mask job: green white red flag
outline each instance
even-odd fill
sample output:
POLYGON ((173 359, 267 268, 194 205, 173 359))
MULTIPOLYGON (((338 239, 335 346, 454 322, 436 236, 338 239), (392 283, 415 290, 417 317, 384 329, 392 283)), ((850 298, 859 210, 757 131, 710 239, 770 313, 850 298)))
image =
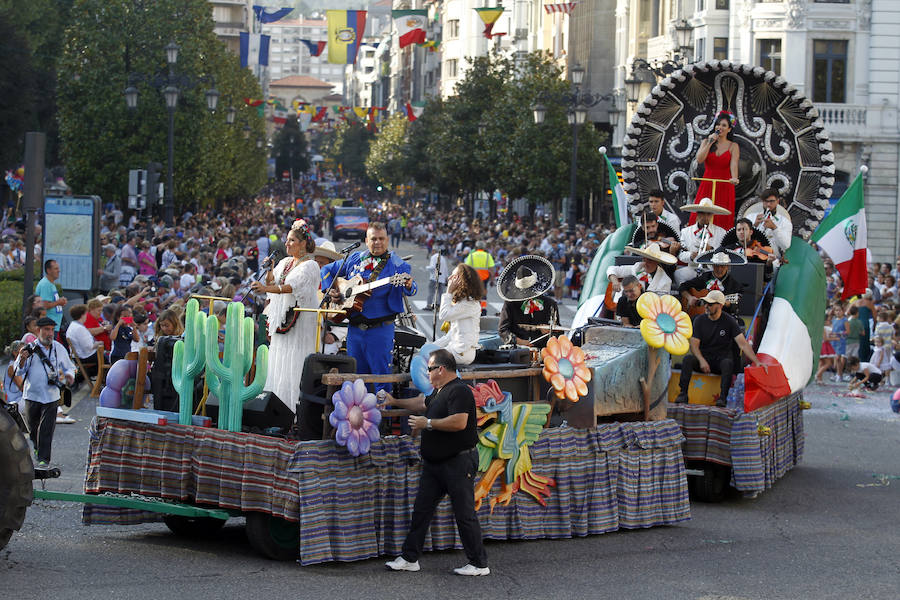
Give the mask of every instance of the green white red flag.
POLYGON ((415 43, 423 44, 426 40, 427 10, 423 9, 417 9, 415 10, 392 10, 392 17, 399 34, 399 49, 415 43))
POLYGON ((842 299, 864 293, 867 285, 867 229, 864 202, 862 173, 860 173, 842 196, 829 215, 824 219, 813 233, 810 239, 815 243, 831 258, 843 281, 842 299))
POLYGON ((608 172, 610 189, 612 196, 613 205, 616 227, 619 228, 626 225, 630 222, 625 191, 619 179, 615 168, 607 156, 605 147, 601 147, 600 151, 603 155, 605 160, 608 172))

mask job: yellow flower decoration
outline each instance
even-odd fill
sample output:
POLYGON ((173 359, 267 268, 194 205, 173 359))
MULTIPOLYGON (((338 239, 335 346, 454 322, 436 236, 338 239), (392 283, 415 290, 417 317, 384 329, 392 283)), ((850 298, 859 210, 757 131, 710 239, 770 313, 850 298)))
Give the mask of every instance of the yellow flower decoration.
POLYGON ((692 324, 689 316, 681 310, 681 306, 678 300, 670 295, 660 296, 652 292, 644 292, 636 302, 636 310, 642 318, 640 326, 641 334, 648 345, 654 348, 664 347, 666 351, 674 355, 684 355, 690 350, 689 339, 692 334, 692 324))
POLYGON ((544 365, 542 371, 543 376, 552 386, 558 398, 575 402, 588 394, 587 382, 591 381, 592 371, 585 364, 585 355, 581 348, 573 345, 565 335, 548 338, 547 346, 540 352, 544 365))

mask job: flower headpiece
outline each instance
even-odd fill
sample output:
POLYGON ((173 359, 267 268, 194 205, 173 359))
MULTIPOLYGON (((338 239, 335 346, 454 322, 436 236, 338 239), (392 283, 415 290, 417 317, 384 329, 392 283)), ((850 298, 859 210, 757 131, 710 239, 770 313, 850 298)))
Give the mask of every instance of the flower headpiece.
POLYGON ((291 227, 291 231, 297 232, 303 235, 304 239, 311 239, 310 229, 308 223, 303 219, 296 219, 293 223, 291 227))
POLYGON ((735 123, 736 119, 733 113, 727 110, 723 110, 718 113, 716 118, 717 122, 722 116, 726 117, 729 121, 730 126, 733 127, 735 123))

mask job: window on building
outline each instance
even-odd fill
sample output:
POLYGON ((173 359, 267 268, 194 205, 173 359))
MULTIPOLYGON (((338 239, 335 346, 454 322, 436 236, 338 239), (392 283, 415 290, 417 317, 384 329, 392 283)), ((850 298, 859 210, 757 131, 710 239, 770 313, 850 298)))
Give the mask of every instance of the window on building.
POLYGON ((782 58, 781 47, 781 39, 762 39, 758 41, 758 47, 759 63, 761 67, 769 71, 772 71, 779 75, 781 74, 781 62, 782 58))
POLYGON ((813 40, 813 102, 842 103, 846 102, 847 56, 848 41, 844 40, 813 40))
POLYGON ((457 19, 447 21, 447 39, 457 39, 459 36, 459 20, 457 19))
POLYGON ((728 57, 728 38, 724 37, 715 37, 713 45, 713 58, 717 60, 726 60, 728 57))
POLYGON ((718 10, 728 10, 729 8, 729 0, 715 0, 715 8, 718 10))
POLYGON ((696 60, 700 61, 705 60, 705 38, 697 38, 695 42, 695 52, 696 60))
POLYGON ((701 12, 699 11, 704 11, 706 8, 706 0, 696 0, 696 11, 701 12))
POLYGON ((446 77, 451 78, 457 77, 458 59, 450 59, 446 61, 445 73, 446 77))
POLYGON ((851 0, 813 0, 815 4, 816 3, 836 3, 849 4, 851 0))

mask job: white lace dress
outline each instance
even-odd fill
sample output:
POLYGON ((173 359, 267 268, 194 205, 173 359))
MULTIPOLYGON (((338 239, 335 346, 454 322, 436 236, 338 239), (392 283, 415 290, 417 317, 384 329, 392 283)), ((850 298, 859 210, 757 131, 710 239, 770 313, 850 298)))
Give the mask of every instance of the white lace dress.
POLYGON ((285 273, 292 261, 290 256, 279 262, 273 271, 275 285, 290 285, 293 291, 288 294, 267 293, 269 302, 263 312, 266 316, 270 339, 267 376, 264 390, 273 392, 295 413, 299 398, 303 363, 307 356, 315 350, 316 313, 301 312, 294 326, 287 333, 277 333, 277 328, 281 326, 285 319, 286 312, 293 307, 314 308, 318 306, 317 293, 320 281, 319 265, 312 259, 303 260, 285 273))

